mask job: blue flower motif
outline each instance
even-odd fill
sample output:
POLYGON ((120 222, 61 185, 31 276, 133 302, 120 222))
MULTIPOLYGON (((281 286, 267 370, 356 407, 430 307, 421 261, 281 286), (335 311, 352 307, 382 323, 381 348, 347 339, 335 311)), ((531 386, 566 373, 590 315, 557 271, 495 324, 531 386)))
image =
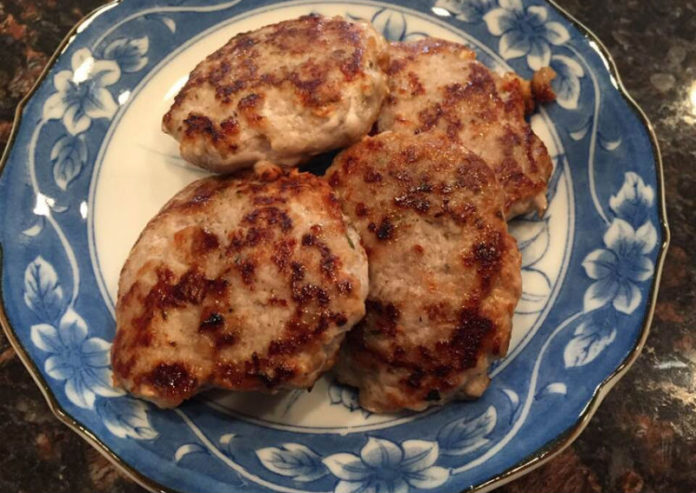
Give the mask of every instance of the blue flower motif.
POLYGON ((365 446, 361 449, 360 456, 348 453, 335 454, 323 459, 324 464, 339 481, 335 487, 334 493, 407 493, 411 488, 426 489, 436 488, 445 483, 449 476, 449 470, 434 465, 439 455, 438 443, 420 440, 408 440, 399 445, 385 439, 369 438, 365 446))
POLYGON ((651 222, 647 222, 636 230, 626 220, 615 218, 603 238, 606 248, 594 250, 583 260, 583 267, 590 278, 596 280, 588 289, 584 297, 584 307, 586 311, 593 310, 611 302, 614 308, 620 312, 630 314, 640 305, 641 293, 637 283, 650 279, 654 270, 654 265, 651 259, 646 256, 654 249, 657 243, 657 233, 651 222))
POLYGON ((505 59, 511 59, 526 56, 528 65, 531 69, 536 70, 549 65, 551 58, 551 50, 550 45, 561 45, 570 39, 568 31, 562 24, 548 20, 548 9, 543 6, 531 6, 525 9, 522 4, 521 0, 499 0, 500 7, 492 10, 483 16, 490 33, 496 36, 501 36, 499 44, 499 51, 505 59))
POLYGON ((434 3, 436 8, 443 9, 455 15, 456 18, 465 22, 472 23, 476 23, 481 21, 486 12, 490 10, 494 4, 494 0, 438 0, 434 3))
POLYGON ((73 310, 69 307, 60 320, 58 327, 45 323, 31 326, 31 339, 34 345, 49 355, 44 364, 44 370, 53 379, 65 382, 65 392, 69 400, 81 408, 93 409, 96 395, 112 398, 123 394, 111 386, 111 370, 109 366, 109 354, 110 344, 103 339, 94 337, 88 338, 86 322, 73 310))
POLYGON ((57 73, 53 81, 57 92, 47 99, 43 108, 43 118, 47 120, 54 119, 61 119, 67 130, 74 135, 81 133, 88 129, 93 119, 104 118, 111 118, 117 110, 117 105, 111 94, 106 88, 119 80, 121 74, 118 64, 111 60, 96 60, 92 55, 89 49, 83 48, 74 53, 71 59, 71 70, 64 70, 57 73))

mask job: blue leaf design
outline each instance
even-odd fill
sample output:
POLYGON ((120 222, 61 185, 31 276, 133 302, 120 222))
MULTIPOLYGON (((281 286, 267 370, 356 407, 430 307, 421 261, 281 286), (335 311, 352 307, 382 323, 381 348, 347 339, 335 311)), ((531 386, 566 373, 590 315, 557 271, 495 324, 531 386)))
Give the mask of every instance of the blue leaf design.
POLYGON ((569 131, 569 135, 576 141, 581 141, 586 137, 591 126, 592 120, 592 114, 581 124, 581 126, 574 130, 569 131))
POLYGON ((552 382, 545 386, 534 398, 539 399, 553 394, 558 395, 567 395, 567 387, 565 383, 561 382, 552 382))
POLYGON ((285 406, 285 408, 282 414, 283 416, 287 415, 297 401, 301 397, 306 394, 306 391, 298 389, 299 390, 294 390, 290 392, 289 398, 285 406))
POLYGON ((82 169, 88 158, 88 151, 86 141, 84 135, 70 135, 68 134, 58 139, 51 150, 50 157, 53 168, 53 176, 56 183, 62 190, 66 190, 68 185, 81 173, 82 169))
POLYGON ((617 217, 626 221, 635 229, 641 227, 649 218, 649 214, 652 209, 655 199, 655 194, 654 189, 650 186, 645 184, 644 180, 637 174, 633 172, 626 172, 624 179, 624 184, 618 192, 610 198, 610 207, 612 211, 617 217))
POLYGON ((545 217, 547 218, 534 220, 526 219, 517 219, 510 223, 510 232, 517 239, 519 249, 522 254, 522 267, 524 268, 532 266, 542 258, 548 250, 550 238, 548 223, 550 216, 545 217))
POLYGON ((554 162, 553 171, 548 183, 547 190, 548 188, 547 194, 548 202, 551 203, 555 197, 560 179, 563 173, 563 168, 567 161, 564 154, 553 156, 552 158, 554 162))
POLYGON ((178 464, 184 457, 190 454, 199 453, 208 453, 207 449, 199 444, 195 443, 189 443, 181 446, 176 449, 174 456, 174 462, 178 464))
POLYGON ((502 387, 500 390, 506 397, 509 402, 513 412, 516 411, 519 406, 520 402, 519 396, 514 390, 507 388, 502 387))
POLYGON ((177 467, 199 472, 204 469, 206 476, 222 482, 227 486, 226 491, 248 491, 248 485, 239 474, 230 470, 228 465, 214 460, 212 450, 200 443, 190 442, 179 445, 174 453, 173 460, 177 467))
MULTIPOLYGON (((350 12, 346 13, 344 16, 352 21, 358 21, 365 20, 363 17, 351 14, 350 12)), ((315 10, 314 10, 310 13, 313 15, 321 15, 319 11, 315 10)))
POLYGON ((545 307, 551 292, 551 283, 547 276, 539 270, 532 267, 522 268, 522 279, 523 291, 520 302, 516 308, 514 313, 527 314, 539 313, 545 307))
POLYGON ((494 428, 497 421, 497 413, 495 407, 490 406, 484 413, 474 418, 466 417, 453 421, 446 425, 439 431, 437 439, 440 445, 441 452, 446 455, 463 455, 471 452, 487 444, 490 440, 486 437, 494 428))
POLYGON ((352 412, 358 410, 362 412, 365 417, 371 416, 371 413, 361 408, 358 401, 358 392, 353 388, 339 384, 335 381, 332 381, 328 388, 328 392, 331 404, 334 405, 342 405, 352 412))
POLYGON ((234 458, 235 440, 239 437, 233 433, 229 433, 222 435, 219 439, 220 450, 227 455, 234 458))
POLYGON ((459 20, 470 23, 474 23, 481 22, 485 14, 493 7, 495 2, 492 0, 437 0, 434 7, 440 10, 435 12, 442 16, 444 12, 448 12, 454 15, 459 20))
POLYGON ((56 325, 66 308, 67 304, 55 270, 43 257, 39 256, 28 265, 25 271, 24 280, 24 299, 25 303, 42 321, 56 325))
POLYGON ((148 405, 141 401, 126 397, 115 399, 99 399, 97 402, 97 411, 107 429, 114 435, 120 438, 132 438, 138 440, 150 440, 154 439, 158 436, 158 432, 151 426, 148 415, 148 405))
POLYGON ((176 24, 174 20, 169 17, 163 16, 160 19, 163 24, 172 32, 170 33, 175 33, 176 29, 176 24))
POLYGON ((113 41, 104 49, 104 58, 117 62, 120 68, 124 72, 136 72, 144 68, 148 61, 146 54, 149 47, 149 40, 147 36, 137 38, 119 38, 113 41))
POLYGON ((382 8, 372 17, 371 22, 377 31, 381 33, 389 41, 403 41, 406 36, 407 28, 406 19, 404 14, 390 9, 382 8))
POLYGON ((581 91, 581 86, 580 79, 585 76, 584 70, 580 64, 575 60, 569 57, 561 55, 554 55, 551 59, 551 68, 556 72, 557 77, 551 82, 557 97, 555 101, 563 108, 571 110, 577 109, 581 91))
POLYGON ((31 226, 22 231, 22 235, 23 234, 30 237, 34 237, 38 235, 42 232, 45 225, 45 221, 43 216, 39 216, 35 223, 31 226))
POLYGON ((543 258, 548 251, 550 242, 549 225, 549 217, 542 219, 516 219, 510 223, 510 232, 517 240, 519 249, 522 254, 522 262, 523 292, 521 302, 516 309, 516 313, 525 314, 538 313, 544 308, 551 290, 551 283, 547 275, 532 266, 543 258))
POLYGON ((567 368, 584 366, 595 360, 614 340, 616 336, 616 329, 606 330, 606 327, 601 327, 589 322, 582 322, 575 331, 572 338, 565 347, 563 355, 565 366, 567 368))
POLYGON ((430 36, 426 33, 418 31, 414 32, 411 32, 406 34, 404 38, 404 41, 415 41, 429 37, 430 36))
POLYGON ((510 409, 509 424, 512 425, 512 424, 518 416, 522 409, 522 406, 520 406, 520 399, 518 394, 513 390, 509 388, 501 387, 503 388, 498 389, 504 394, 508 401, 510 405, 510 409))
POLYGON ((622 138, 620 136, 616 139, 612 140, 606 137, 601 133, 599 133, 599 142, 601 147, 605 150, 611 152, 617 149, 621 146, 622 142, 622 138))
POLYGON ((272 447, 261 449, 256 451, 256 455, 265 468, 273 472, 300 482, 307 482, 314 481, 326 475, 328 471, 326 467, 322 462, 320 456, 306 446, 295 443, 285 443, 280 448, 272 447))

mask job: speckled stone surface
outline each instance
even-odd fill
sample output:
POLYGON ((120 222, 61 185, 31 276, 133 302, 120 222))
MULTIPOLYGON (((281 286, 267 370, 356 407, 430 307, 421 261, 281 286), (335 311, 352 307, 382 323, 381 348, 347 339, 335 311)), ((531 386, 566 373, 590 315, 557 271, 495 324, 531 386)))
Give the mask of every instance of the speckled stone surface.
MULTIPOLYGON (((655 125, 664 157, 667 202, 672 234, 672 246, 668 254, 652 331, 642 355, 627 375, 616 385, 579 439, 551 462, 498 490, 502 493, 569 493, 602 492, 611 493, 696 492, 696 199, 696 0, 558 0, 561 5, 589 27, 603 40, 616 60, 625 85, 655 125)), ((55 493, 132 493, 145 491, 122 475, 93 449, 53 417, 40 392, 4 337, 0 335, 0 492, 55 493)), ((61 39, 82 16, 102 3, 97 0, 0 0, 0 147, 7 141, 17 103, 30 88, 61 39)))

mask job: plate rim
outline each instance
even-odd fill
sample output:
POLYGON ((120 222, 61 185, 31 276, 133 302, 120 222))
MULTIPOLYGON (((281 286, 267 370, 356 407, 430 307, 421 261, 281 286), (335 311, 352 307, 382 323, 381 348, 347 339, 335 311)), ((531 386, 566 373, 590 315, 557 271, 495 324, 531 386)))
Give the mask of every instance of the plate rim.
MULTIPOLYGON (((659 196, 657 202, 662 239, 658 252, 656 265, 646 304, 646 311, 641 324, 641 333, 636 343, 614 371, 598 384, 592 396, 575 423, 554 439, 550 441, 516 464, 484 482, 464 490, 471 493, 485 493, 510 482, 547 463, 573 443, 585 429, 608 393, 628 371, 640 354, 649 335, 655 310, 664 265, 671 238, 666 207, 663 163, 659 142, 652 123, 624 85, 615 61, 608 49, 597 35, 554 0, 544 0, 577 29, 584 38, 594 43, 593 47, 604 62, 619 94, 647 131, 653 153, 657 189, 659 196)), ((0 284, 0 325, 11 346, 41 392, 50 410, 55 417, 100 453, 129 478, 147 490, 158 493, 186 493, 163 485, 142 473, 129 464, 59 404, 50 387, 16 335, 6 313, 0 284)), ((111 0, 83 16, 65 35, 28 92, 17 104, 10 133, 0 161, 0 177, 4 171, 20 126, 24 109, 53 67, 59 57, 74 40, 81 27, 92 22, 95 18, 125 2, 127 0, 111 0)), ((0 243, 0 277, 2 274, 3 247, 0 243)))

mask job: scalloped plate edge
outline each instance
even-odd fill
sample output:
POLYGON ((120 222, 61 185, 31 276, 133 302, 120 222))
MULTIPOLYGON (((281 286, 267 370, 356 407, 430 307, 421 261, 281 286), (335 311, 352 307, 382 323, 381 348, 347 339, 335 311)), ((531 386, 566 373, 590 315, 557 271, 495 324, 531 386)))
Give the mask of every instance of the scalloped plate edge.
MULTIPOLYGON (((666 210, 663 166, 659 143, 653 127, 647 116, 625 88, 613 58, 604 44, 593 32, 553 0, 545 0, 577 28, 584 37, 593 43, 592 47, 607 65, 615 87, 646 128, 650 139, 656 166, 656 180, 659 190, 659 217, 663 241, 660 247, 657 264, 650 291, 649 302, 642 324, 641 335, 633 349, 614 371, 598 385, 592 397, 576 422, 563 433, 514 466, 483 483, 470 487, 467 491, 473 493, 482 493, 490 491, 514 480, 545 464, 572 444, 586 427, 608 393, 630 368, 640 354, 649 334, 654 312, 664 264, 671 237, 666 210)), ((184 493, 163 485, 142 474, 114 452, 78 420, 64 410, 57 401, 42 375, 17 338, 7 316, 3 302, 2 287, 0 282, 0 325, 13 348, 41 391, 52 413, 62 422, 91 445, 128 477, 146 489, 158 493, 184 493)), ((0 161, 0 176, 3 172, 19 128, 24 108, 43 81, 59 57, 73 40, 77 31, 103 13, 121 4, 124 0, 114 0, 92 11, 75 24, 65 36, 30 90, 17 105, 10 135, 0 161)), ((0 277, 2 274, 2 245, 0 245, 0 277)))

